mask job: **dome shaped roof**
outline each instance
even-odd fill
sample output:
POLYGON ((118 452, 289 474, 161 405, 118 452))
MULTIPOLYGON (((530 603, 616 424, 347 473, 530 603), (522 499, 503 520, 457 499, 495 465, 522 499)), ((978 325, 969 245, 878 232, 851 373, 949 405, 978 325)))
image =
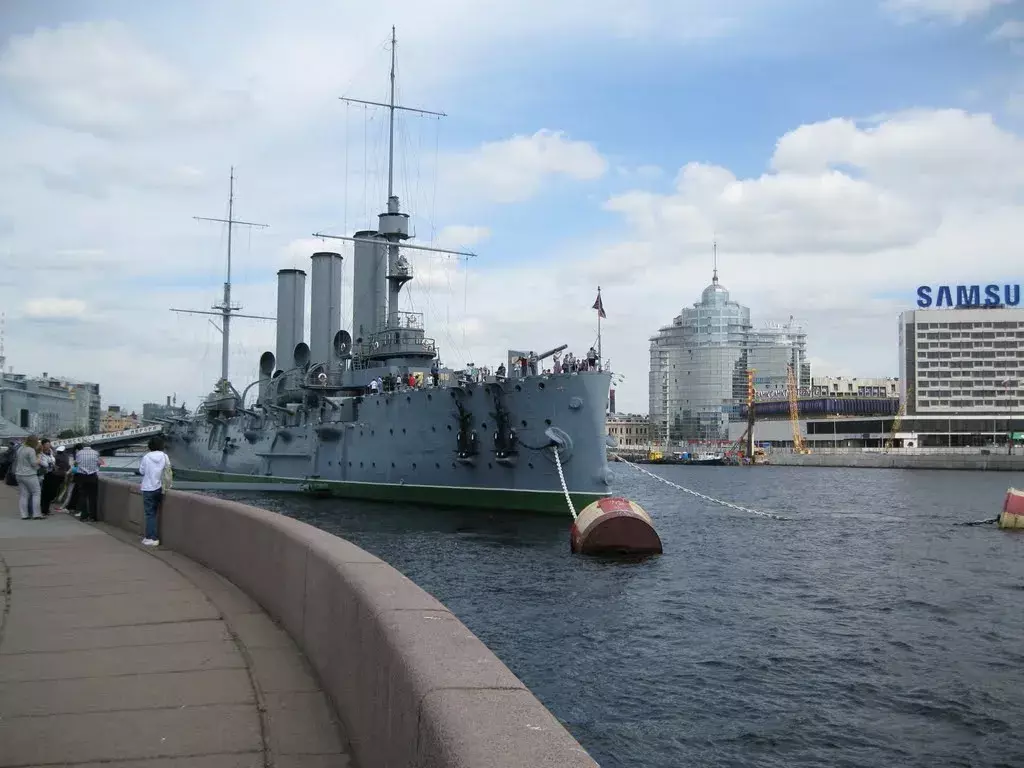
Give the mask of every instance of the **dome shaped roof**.
POLYGON ((711 284, 706 287, 702 294, 702 304, 714 304, 718 305, 723 304, 729 301, 729 293, 725 286, 721 285, 718 279, 716 270, 711 284))

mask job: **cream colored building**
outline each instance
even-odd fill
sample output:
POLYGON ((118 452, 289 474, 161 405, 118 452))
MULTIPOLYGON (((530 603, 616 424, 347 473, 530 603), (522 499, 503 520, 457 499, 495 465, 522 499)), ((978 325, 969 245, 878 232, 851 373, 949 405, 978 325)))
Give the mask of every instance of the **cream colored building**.
POLYGON ((138 427, 140 425, 138 417, 135 412, 128 413, 122 410, 120 406, 112 405, 103 412, 100 422, 100 432, 104 433, 117 432, 138 427))
POLYGON ((650 443, 650 422, 647 416, 619 414, 610 414, 606 419, 607 434, 614 439, 619 447, 626 448, 632 448, 647 447, 650 443))

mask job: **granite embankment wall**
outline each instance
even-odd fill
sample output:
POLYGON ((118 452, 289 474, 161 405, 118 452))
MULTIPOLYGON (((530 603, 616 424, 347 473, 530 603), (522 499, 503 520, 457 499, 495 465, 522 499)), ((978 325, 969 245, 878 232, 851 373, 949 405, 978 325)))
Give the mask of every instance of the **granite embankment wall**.
MULTIPOLYGON (((304 652, 345 725, 360 768, 519 767, 597 768, 595 762, 513 673, 443 605, 395 569, 351 543, 296 520, 238 503, 174 490, 166 496, 162 513, 161 544, 214 570, 242 589, 280 623, 304 652)), ((100 519, 127 530, 142 533, 142 504, 136 484, 103 478, 100 488, 100 519)))
POLYGON ((802 455, 797 454, 771 453, 767 459, 772 465, 799 466, 877 468, 968 470, 1024 471, 1024 456, 969 454, 924 454, 866 453, 814 453, 802 455))

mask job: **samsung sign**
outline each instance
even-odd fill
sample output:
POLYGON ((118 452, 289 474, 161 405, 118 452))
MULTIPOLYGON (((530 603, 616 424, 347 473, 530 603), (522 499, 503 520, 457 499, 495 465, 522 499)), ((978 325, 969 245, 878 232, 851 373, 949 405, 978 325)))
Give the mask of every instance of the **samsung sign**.
POLYGON ((1018 306, 1020 302, 1020 285, 991 285, 923 286, 917 287, 917 307, 925 308, 957 307, 961 308, 974 307, 1018 306))

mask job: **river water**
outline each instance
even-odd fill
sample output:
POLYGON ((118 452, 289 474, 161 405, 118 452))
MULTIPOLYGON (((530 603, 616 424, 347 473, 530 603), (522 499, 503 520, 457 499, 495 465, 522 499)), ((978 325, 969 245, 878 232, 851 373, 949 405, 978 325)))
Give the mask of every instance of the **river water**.
POLYGON ((1024 766, 1024 535, 998 531, 994 526, 956 527, 952 523, 995 516, 1009 484, 1024 482, 1015 474, 999 473, 801 468, 658 467, 659 474, 705 493, 789 517, 789 521, 770 520, 706 503, 616 465, 617 491, 634 499, 653 514, 666 554, 642 561, 602 561, 568 554, 568 515, 563 519, 300 498, 293 495, 232 497, 287 514, 344 537, 383 558, 440 599, 516 673, 604 767, 677 768, 681 766, 1024 766))

